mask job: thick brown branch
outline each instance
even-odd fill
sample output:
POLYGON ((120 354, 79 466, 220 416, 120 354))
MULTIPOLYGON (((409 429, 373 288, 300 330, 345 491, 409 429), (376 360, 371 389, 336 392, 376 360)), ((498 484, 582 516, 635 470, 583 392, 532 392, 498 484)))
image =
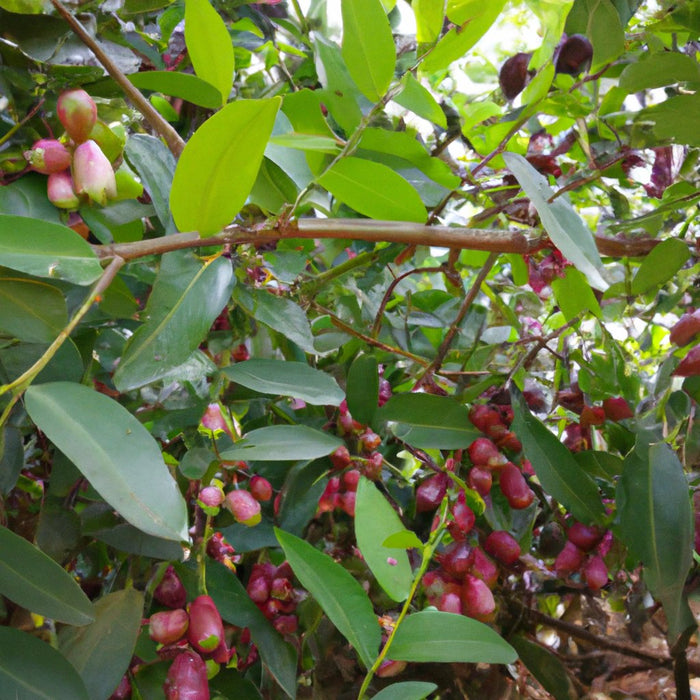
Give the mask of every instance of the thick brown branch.
MULTIPOLYGON (((387 242, 501 253, 528 254, 548 246, 549 240, 542 231, 535 229, 516 231, 423 225, 409 222, 382 221, 365 219, 301 219, 296 221, 280 222, 273 228, 249 227, 233 225, 228 227, 220 234, 202 239, 197 232, 180 233, 160 238, 127 243, 93 246, 99 258, 107 258, 116 255, 128 260, 184 248, 253 242, 262 243, 285 239, 322 239, 327 238, 387 242)), ((609 257, 635 257, 647 255, 660 241, 655 239, 645 238, 624 240, 596 236, 595 240, 601 255, 609 257)))
POLYGON ((152 127, 165 141, 173 155, 178 158, 185 146, 185 142, 175 130, 157 111, 151 104, 131 82, 66 7, 58 0, 51 0, 52 4, 60 15, 64 18, 78 38, 91 50, 101 64, 112 78, 121 88, 134 105, 141 113, 152 127))

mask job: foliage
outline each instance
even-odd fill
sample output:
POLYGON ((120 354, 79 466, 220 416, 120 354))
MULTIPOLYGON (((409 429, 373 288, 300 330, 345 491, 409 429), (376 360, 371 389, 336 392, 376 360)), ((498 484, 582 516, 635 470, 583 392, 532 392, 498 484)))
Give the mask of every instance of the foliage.
MULTIPOLYGON (((678 698, 690 698, 687 648, 696 626, 689 603, 698 579, 698 499, 700 360, 697 272, 699 4, 611 1, 341 0, 337 14, 323 1, 174 0, 82 4, 75 16, 57 0, 0 0, 0 611, 0 679, 16 698, 335 697, 422 698, 452 691, 490 698, 531 684, 559 698, 577 697, 587 684, 542 639, 544 627, 576 637, 578 628, 566 622, 584 605, 663 625, 671 655, 635 654, 657 668, 674 666, 678 698), (454 676, 429 670, 434 663, 460 665, 454 676)), ((630 648, 601 634, 600 647, 628 654, 630 648)))

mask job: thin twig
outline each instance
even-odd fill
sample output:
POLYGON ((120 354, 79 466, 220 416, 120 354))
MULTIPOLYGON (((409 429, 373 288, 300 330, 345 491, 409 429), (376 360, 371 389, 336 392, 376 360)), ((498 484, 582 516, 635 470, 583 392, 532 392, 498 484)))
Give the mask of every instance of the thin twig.
POLYGON ((173 155, 178 158, 185 146, 185 142, 176 131, 158 112, 118 67, 66 7, 58 0, 51 0, 54 7, 70 26, 74 33, 93 53, 99 62, 141 113, 156 132, 163 138, 173 155))

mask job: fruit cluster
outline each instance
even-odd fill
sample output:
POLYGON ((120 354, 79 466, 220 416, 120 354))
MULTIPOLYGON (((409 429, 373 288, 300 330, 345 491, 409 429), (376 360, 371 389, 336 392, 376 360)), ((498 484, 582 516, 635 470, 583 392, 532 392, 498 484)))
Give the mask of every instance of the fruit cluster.
POLYGON ((123 159, 122 154, 126 139, 126 132, 120 123, 109 125, 98 119, 96 103, 88 93, 81 89, 72 89, 62 93, 57 100, 57 115, 66 132, 60 139, 39 139, 24 155, 29 167, 36 172, 48 175, 47 190, 49 200, 59 208, 73 210, 85 202, 93 202, 105 206, 108 201, 139 197, 143 192, 143 187, 123 159))
POLYGON ((254 563, 247 587, 248 595, 266 617, 281 634, 292 634, 297 630, 298 620, 294 613, 300 598, 299 593, 293 587, 292 581, 293 577, 292 568, 285 562, 278 566, 268 563, 254 563))
POLYGON ((598 592, 608 581, 608 570, 603 558, 609 550, 612 542, 611 533, 603 531, 594 526, 588 526, 579 522, 574 522, 568 529, 566 542, 556 558, 554 564, 554 569, 559 577, 566 578, 578 572, 590 590, 598 592))

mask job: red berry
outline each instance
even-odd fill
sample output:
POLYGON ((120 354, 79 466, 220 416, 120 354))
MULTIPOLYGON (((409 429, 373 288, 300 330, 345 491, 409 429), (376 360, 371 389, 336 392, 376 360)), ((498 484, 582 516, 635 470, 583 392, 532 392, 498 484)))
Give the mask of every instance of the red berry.
POLYGON ((351 491, 353 492, 357 490, 358 484, 361 476, 361 472, 356 469, 352 469, 344 472, 341 478, 346 491, 351 491))
POLYGON ((466 499, 464 491, 460 491, 456 501, 452 504, 451 511, 454 519, 454 523, 461 534, 462 538, 471 531, 475 522, 475 514, 466 503, 466 499))
POLYGON ((492 592, 483 580, 471 575, 467 575, 464 580, 461 592, 461 600, 464 614, 475 619, 483 621, 488 620, 495 609, 495 601, 492 592))
POLYGON ((669 337, 670 342, 682 347, 690 343, 700 331, 700 308, 691 313, 687 313, 682 316, 671 329, 669 337))
POLYGON ((110 697, 109 700, 129 700, 132 696, 132 688, 129 677, 126 673, 122 678, 119 684, 110 697))
POLYGON ((228 493, 225 500, 226 507, 231 511, 236 521, 244 524, 250 527, 257 525, 261 519, 261 510, 260 503, 254 498, 250 492, 243 490, 235 490, 228 493))
POLYGON ((608 571, 603 559, 599 556, 592 556, 587 562, 583 571, 583 576, 588 587, 593 591, 599 591, 608 581, 608 571))
POLYGON ((362 449, 368 453, 378 448, 381 444, 381 437, 375 433, 368 427, 360 436, 359 439, 362 449))
POLYGON ((330 456, 331 463, 335 469, 342 470, 351 464, 352 459, 347 446, 341 444, 330 456))
POLYGON ((580 417, 580 423, 583 429, 592 426, 596 426, 603 425, 605 421, 605 412, 603 406, 597 407, 586 406, 585 405, 580 417))
POLYGON ((513 509, 523 509, 528 507, 534 500, 534 493, 529 487, 526 480, 519 468, 511 463, 509 463, 501 470, 499 484, 502 492, 513 509))
POLYGON ((478 547, 474 547, 474 559, 470 574, 484 581, 489 588, 493 588, 496 584, 498 580, 498 566, 478 547))
POLYGON ((460 593, 461 593, 459 586, 456 584, 452 584, 457 590, 457 592, 447 591, 441 596, 436 606, 440 611, 462 614, 462 605, 460 593))
POLYGON ((206 665, 202 658, 193 651, 186 650, 176 656, 168 672, 164 687, 166 700, 210 700, 210 695, 206 665))
POLYGON ((523 446, 513 431, 508 431, 498 438, 498 446, 515 453, 521 452, 523 446))
POLYGON ((472 467, 469 473, 467 481, 469 487, 478 492, 481 496, 485 496, 490 493, 492 487, 493 477, 491 472, 488 468, 482 467, 472 467))
POLYGON ((355 516, 356 492, 348 491, 340 495, 339 502, 339 507, 346 513, 353 518, 355 516))
POLYGON ((615 422, 634 417, 634 413, 625 399, 621 397, 614 397, 603 400, 603 408, 606 418, 615 422))
POLYGON ((298 625, 298 619, 296 615, 280 615, 274 619, 272 624, 280 634, 293 634, 297 631, 298 625))
POLYGON ((338 503, 340 481, 340 477, 331 477, 329 480, 323 493, 319 499, 318 509, 320 513, 333 511, 338 503))
POLYGON ((513 100, 524 88, 531 76, 528 70, 528 66, 532 53, 517 53, 505 61, 499 72, 499 84, 503 93, 507 100, 513 100))
POLYGON ((377 677, 384 678, 395 677, 404 671, 408 663, 404 661, 398 661, 389 659, 385 659, 380 665, 376 672, 377 677))
POLYGON ((494 442, 487 438, 478 438, 470 444, 468 448, 468 454, 471 461, 474 466, 485 466, 491 468, 498 468, 506 464, 508 460, 500 451, 494 442))
POLYGON ((256 603, 263 604, 268 600, 270 596, 271 584, 267 579, 261 576, 262 577, 252 578, 250 579, 246 589, 250 598, 256 603))
POLYGON ((449 544, 442 553, 437 556, 437 560, 445 571, 456 578, 461 578, 471 567, 474 561, 474 548, 467 544, 463 539, 449 544))
POLYGON ((374 452, 371 453, 367 459, 362 465, 362 472, 365 477, 373 481, 377 481, 381 477, 382 469, 384 461, 383 456, 380 452, 374 452))
POLYGON ((567 541, 561 551, 557 556, 554 563, 554 569, 559 576, 565 576, 578 570, 582 566, 584 555, 583 551, 576 546, 573 542, 567 541))
POLYGON ((421 483, 416 490, 416 508, 417 512, 424 512, 436 509, 442 501, 446 493, 449 479, 446 474, 441 472, 433 475, 421 483))
POLYGON ((149 634, 150 638, 160 644, 171 644, 181 639, 187 631, 189 623, 189 617, 187 613, 183 608, 174 610, 159 612, 151 615, 149 622, 149 634))
POLYGON ((272 498, 273 490, 269 481, 263 477, 255 475, 250 479, 249 488, 251 494, 257 501, 262 502, 268 501, 272 498))
POLYGON ((223 624, 219 613, 213 600, 209 596, 200 595, 189 605, 189 612, 190 622, 187 636, 190 644, 198 651, 203 653, 214 652, 224 638, 223 624))
POLYGON ((232 357, 235 362, 240 362, 248 360, 250 356, 249 350, 245 344, 239 344, 232 352, 232 357))
POLYGON ((575 522, 567 531, 567 538, 582 551, 587 552, 591 550, 602 538, 604 534, 600 529, 594 526, 589 526, 579 522, 575 522))
POLYGON ((516 539, 506 531, 494 531, 488 535, 485 541, 484 546, 485 551, 507 566, 514 564, 519 558, 521 554, 521 549, 516 539))
POLYGON ((171 564, 167 568, 161 581, 154 591, 154 597, 157 601, 166 606, 172 608, 183 608, 186 602, 186 592, 182 583, 171 564))

